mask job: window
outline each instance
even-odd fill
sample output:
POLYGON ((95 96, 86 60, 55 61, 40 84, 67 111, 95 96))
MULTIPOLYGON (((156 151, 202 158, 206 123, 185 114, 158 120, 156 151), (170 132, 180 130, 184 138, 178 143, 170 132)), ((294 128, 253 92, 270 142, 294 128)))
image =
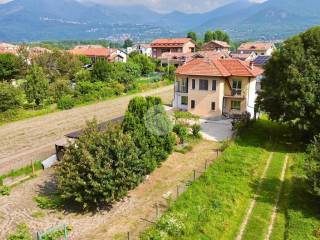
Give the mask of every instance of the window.
POLYGON ((208 80, 201 80, 200 78, 199 85, 199 90, 208 90, 208 80))
POLYGON ((216 80, 212 80, 212 91, 216 91, 216 85, 217 81, 216 80))
POLYGON ((240 110, 241 108, 241 102, 239 101, 231 101, 231 110, 240 110))
POLYGON ((216 109, 215 110, 216 106, 215 102, 212 102, 211 105, 211 110, 215 111, 216 109))
POLYGON ((233 88, 232 95, 236 96, 234 95, 241 95, 242 91, 242 81, 240 80, 233 80, 232 90, 233 88))
POLYGON ((194 109, 195 107, 195 100, 191 100, 191 109, 194 109))
POLYGON ((186 96, 181 96, 181 105, 188 105, 188 97, 186 96))
POLYGON ((192 79, 192 89, 195 90, 195 79, 192 79))

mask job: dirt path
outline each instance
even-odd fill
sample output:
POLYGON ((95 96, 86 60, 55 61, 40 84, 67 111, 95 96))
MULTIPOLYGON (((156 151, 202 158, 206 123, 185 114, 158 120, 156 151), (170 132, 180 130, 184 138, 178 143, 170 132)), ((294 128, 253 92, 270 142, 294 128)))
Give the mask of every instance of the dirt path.
POLYGON ((256 193, 255 194, 250 204, 250 205, 249 209, 248 209, 244 220, 241 225, 239 233, 236 238, 236 240, 240 240, 242 239, 247 225, 250 217, 256 204, 256 199, 261 189, 262 182, 265 177, 268 170, 273 157, 273 153, 270 153, 270 155, 268 159, 262 175, 260 179, 260 183, 256 193))
POLYGON ((112 119, 123 115, 131 98, 138 95, 154 95, 161 96, 165 102, 169 102, 173 97, 173 86, 169 86, 157 89, 138 94, 119 98, 66 111, 58 112, 13 123, 5 125, 0 127, 0 174, 16 169, 29 164, 31 160, 42 160, 48 157, 54 153, 54 144, 61 139, 68 133, 83 128, 87 120, 91 120, 95 117, 100 122, 112 119))
POLYGON ((37 231, 46 229, 53 226, 62 223, 70 224, 73 228, 70 238, 75 240, 88 239, 92 240, 97 239, 101 240, 110 239, 121 239, 130 231, 134 240, 135 238, 148 224, 140 219, 143 218, 152 221, 156 220, 156 212, 154 206, 156 202, 160 202, 160 207, 167 202, 163 198, 164 194, 171 192, 174 198, 176 195, 176 186, 182 182, 188 180, 192 175, 193 168, 203 172, 206 160, 212 161, 216 156, 215 150, 218 144, 211 142, 203 141, 195 146, 193 150, 185 155, 174 152, 162 166, 154 171, 145 182, 129 193, 129 196, 122 201, 114 205, 110 211, 106 211, 96 214, 89 214, 79 215, 73 214, 51 213, 46 210, 44 218, 34 218, 31 214, 40 210, 36 205, 33 198, 40 190, 45 182, 51 182, 53 175, 53 171, 43 172, 40 176, 14 188, 11 195, 7 197, 0 197, 0 239, 5 239, 5 236, 15 228, 16 224, 25 223, 29 226, 33 233, 37 231))

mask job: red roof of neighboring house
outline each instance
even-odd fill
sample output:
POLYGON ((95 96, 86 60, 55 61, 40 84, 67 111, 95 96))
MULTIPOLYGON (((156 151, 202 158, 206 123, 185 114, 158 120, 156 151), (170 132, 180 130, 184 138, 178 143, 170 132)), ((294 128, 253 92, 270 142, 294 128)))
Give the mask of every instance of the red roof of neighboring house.
POLYGON ((226 54, 222 52, 208 51, 200 51, 196 52, 182 53, 166 52, 161 55, 161 59, 166 60, 173 60, 177 59, 178 60, 180 59, 186 61, 184 62, 188 62, 195 58, 205 58, 213 60, 214 59, 222 59, 230 57, 226 54))
POLYGON ((261 51, 265 51, 269 49, 270 48, 274 47, 274 44, 269 42, 248 42, 246 43, 242 43, 238 49, 238 51, 251 51, 249 50, 256 51, 254 50, 261 51))
POLYGON ((16 45, 5 43, 0 43, 0 54, 15 54, 16 56, 19 47, 16 45))
POLYGON ((241 61, 236 59, 222 59, 214 60, 197 58, 178 68, 176 72, 179 75, 203 76, 226 77, 232 76, 247 77, 255 77, 262 74, 264 70, 262 68, 254 66, 251 70, 250 63, 241 61))
POLYGON ((73 49, 68 51, 70 53, 76 55, 83 55, 91 57, 108 57, 114 52, 118 49, 106 48, 98 46, 78 46, 73 49))
POLYGON ((209 42, 205 44, 204 43, 204 48, 207 44, 214 43, 215 43, 215 44, 220 46, 224 48, 230 48, 231 47, 227 42, 215 40, 213 40, 209 42))
POLYGON ((158 47, 183 47, 183 45, 189 42, 190 42, 194 43, 192 39, 188 38, 174 38, 170 39, 158 39, 154 40, 151 44, 151 47, 155 48, 158 47))

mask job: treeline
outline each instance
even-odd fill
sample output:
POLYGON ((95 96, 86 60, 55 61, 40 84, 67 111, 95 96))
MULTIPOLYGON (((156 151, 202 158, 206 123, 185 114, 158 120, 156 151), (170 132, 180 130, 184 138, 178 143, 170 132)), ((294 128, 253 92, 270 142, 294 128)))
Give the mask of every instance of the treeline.
POLYGON ((130 101, 123 123, 116 125, 109 124, 105 131, 99 131, 96 121, 90 123, 79 140, 69 146, 62 161, 57 170, 58 180, 58 191, 64 201, 69 202, 76 203, 86 210, 110 204, 123 198, 128 192, 144 180, 145 176, 149 174, 166 159, 173 149, 176 139, 171 131, 172 127, 169 119, 161 102, 161 99, 156 97, 137 97, 130 101))
POLYGON ((22 48, 17 56, 10 54, 0 54, 0 113, 3 112, 14 114, 16 109, 40 109, 46 106, 56 103, 59 109, 69 109, 76 105, 81 103, 105 99, 112 96, 121 95, 130 91, 135 91, 140 89, 139 79, 143 76, 154 75, 149 81, 159 81, 164 78, 174 80, 174 69, 169 70, 160 68, 154 60, 144 55, 135 53, 130 55, 127 63, 116 62, 112 63, 105 61, 98 61, 89 68, 84 68, 85 65, 91 64, 91 60, 84 56, 78 56, 72 55, 64 51, 55 50, 44 53, 36 57, 31 58, 26 50, 22 48), (156 70, 165 72, 155 73, 156 70))

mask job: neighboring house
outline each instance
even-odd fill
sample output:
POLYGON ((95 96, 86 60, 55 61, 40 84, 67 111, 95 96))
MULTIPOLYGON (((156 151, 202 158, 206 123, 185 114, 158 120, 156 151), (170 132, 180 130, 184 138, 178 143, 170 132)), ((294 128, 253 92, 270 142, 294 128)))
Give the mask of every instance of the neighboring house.
POLYGON ((174 53, 190 53, 195 51, 195 43, 192 39, 188 38, 177 38, 173 39, 158 39, 154 40, 151 44, 152 52, 152 57, 155 58, 159 58, 163 55, 162 54, 167 52, 174 53))
POLYGON ((216 59, 224 59, 229 58, 228 54, 223 52, 209 51, 197 51, 199 52, 181 53, 173 53, 167 52, 169 53, 163 53, 160 59, 161 61, 161 65, 164 66, 171 65, 175 65, 176 67, 181 66, 190 61, 196 58, 204 58, 213 60, 216 59))
POLYGON ((274 51, 276 48, 274 44, 269 42, 249 42, 241 44, 237 51, 238 53, 243 54, 249 54, 253 52, 258 55, 264 55, 271 56, 274 51))
POLYGON ((197 58, 178 68, 176 74, 175 92, 173 106, 176 109, 187 111, 205 118, 220 118, 223 116, 229 116, 238 115, 244 112, 250 112, 253 117, 255 113, 255 101, 257 96, 256 87, 256 81, 263 73, 263 69, 252 65, 254 64, 234 59, 216 60, 212 60, 197 58))
POLYGON ((19 47, 20 46, 6 43, 0 43, 0 54, 12 54, 17 55, 19 47))
POLYGON ((253 52, 251 53, 230 53, 230 57, 234 59, 238 59, 242 61, 245 61, 250 62, 255 60, 257 56, 257 54, 253 52))
POLYGON ((94 63, 99 60, 103 60, 113 62, 127 62, 127 54, 124 52, 118 49, 108 48, 98 45, 79 45, 81 46, 77 46, 73 49, 68 51, 70 53, 76 55, 83 55, 89 57, 93 63, 94 63))
POLYGON ((136 51, 137 51, 141 54, 145 55, 149 57, 152 57, 152 49, 150 44, 138 44, 136 47, 136 51))
POLYGON ((209 42, 204 44, 202 49, 204 50, 202 51, 210 51, 227 52, 227 54, 230 50, 230 46, 227 42, 215 40, 213 40, 209 42))

